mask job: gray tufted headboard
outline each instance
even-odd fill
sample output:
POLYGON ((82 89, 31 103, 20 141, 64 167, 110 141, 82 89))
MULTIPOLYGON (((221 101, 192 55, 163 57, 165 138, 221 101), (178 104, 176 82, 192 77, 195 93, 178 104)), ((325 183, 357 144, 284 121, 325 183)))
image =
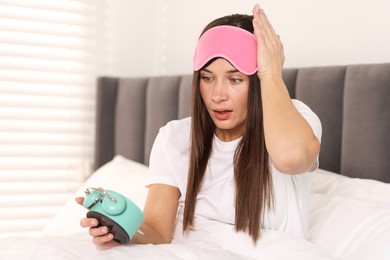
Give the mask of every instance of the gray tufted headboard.
MULTIPOLYGON (((309 106, 321 119, 323 130, 320 158, 320 167, 327 170, 354 177, 375 179, 390 183, 390 63, 376 64, 285 69, 283 76, 292 98, 300 99, 309 106)), ((131 159, 148 165, 150 150, 160 127, 164 125, 170 120, 182 118, 190 115, 190 103, 192 79, 192 75, 179 75, 144 78, 124 78, 102 77, 98 79, 97 92, 97 113, 95 159, 95 168, 99 167, 113 158, 117 153, 131 159)))

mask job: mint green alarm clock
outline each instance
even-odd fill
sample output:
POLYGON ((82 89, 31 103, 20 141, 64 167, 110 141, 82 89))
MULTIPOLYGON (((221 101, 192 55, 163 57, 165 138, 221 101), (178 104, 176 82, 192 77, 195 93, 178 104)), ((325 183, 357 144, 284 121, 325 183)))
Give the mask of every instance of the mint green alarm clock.
POLYGON ((83 202, 83 206, 90 210, 87 214, 87 218, 95 218, 99 221, 99 226, 107 226, 110 233, 114 235, 114 240, 123 244, 128 243, 137 231, 144 220, 144 216, 143 213, 139 207, 129 199, 118 193, 113 191, 94 188, 87 188, 85 197, 83 202))

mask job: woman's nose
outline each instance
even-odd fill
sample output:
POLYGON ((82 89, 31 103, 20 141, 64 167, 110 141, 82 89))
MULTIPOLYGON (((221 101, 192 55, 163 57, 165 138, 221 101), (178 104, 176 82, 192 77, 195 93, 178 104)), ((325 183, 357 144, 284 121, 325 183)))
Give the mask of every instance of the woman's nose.
POLYGON ((212 98, 213 101, 218 103, 224 101, 226 101, 228 97, 226 90, 226 89, 224 86, 223 82, 219 81, 217 81, 213 89, 213 93, 212 98))

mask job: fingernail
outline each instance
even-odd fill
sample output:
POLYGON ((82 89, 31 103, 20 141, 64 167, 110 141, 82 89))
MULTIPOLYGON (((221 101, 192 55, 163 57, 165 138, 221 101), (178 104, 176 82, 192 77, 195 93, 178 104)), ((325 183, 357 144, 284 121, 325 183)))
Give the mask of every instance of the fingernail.
POLYGON ((104 233, 108 232, 107 231, 107 229, 108 228, 105 227, 101 228, 101 232, 104 233))
POLYGON ((256 12, 259 13, 261 9, 260 8, 259 4, 256 4, 256 12))
POLYGON ((113 235, 111 234, 110 234, 107 236, 109 240, 113 239, 113 235))
POLYGON ((92 220, 90 223, 90 224, 95 226, 96 225, 99 223, 95 220, 92 220))

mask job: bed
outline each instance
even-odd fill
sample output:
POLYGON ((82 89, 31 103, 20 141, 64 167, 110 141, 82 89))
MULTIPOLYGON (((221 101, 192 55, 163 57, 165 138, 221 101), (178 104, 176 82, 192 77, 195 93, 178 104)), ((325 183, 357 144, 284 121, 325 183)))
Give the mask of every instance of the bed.
MULTIPOLYGON (((87 211, 76 204, 72 197, 47 226, 42 238, 13 237, 0 240, 0 259, 196 259, 332 259, 357 260, 370 259, 381 260, 390 258, 390 63, 284 69, 283 76, 292 98, 301 100, 311 107, 321 119, 323 130, 319 168, 314 175, 311 196, 309 220, 309 233, 306 241, 279 232, 267 231, 258 246, 252 246, 242 234, 235 234, 230 227, 216 223, 205 221, 195 232, 188 244, 146 245, 127 245, 108 250, 99 250, 92 243, 86 231, 79 227, 79 220, 87 211)), ((133 200, 139 207, 143 207, 147 193, 148 163, 151 147, 160 127, 172 120, 186 117, 190 115, 191 75, 174 75, 155 77, 129 78, 102 77, 97 80, 97 107, 95 161, 95 171, 76 193, 74 197, 82 195, 86 187, 102 187, 120 192, 133 200)))

